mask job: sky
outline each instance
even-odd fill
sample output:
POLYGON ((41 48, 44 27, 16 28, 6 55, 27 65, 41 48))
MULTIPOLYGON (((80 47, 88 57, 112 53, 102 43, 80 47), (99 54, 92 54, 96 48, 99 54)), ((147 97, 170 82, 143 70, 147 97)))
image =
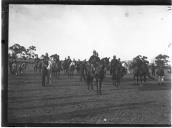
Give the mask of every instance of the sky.
POLYGON ((79 59, 87 59, 91 56, 94 49, 97 51, 100 57, 111 57, 111 58, 115 55, 122 60, 130 60, 139 54, 147 56, 150 61, 152 59, 159 54, 165 54, 169 55, 172 46, 168 47, 169 44, 172 43, 172 32, 170 28, 172 25, 172 13, 168 10, 168 6, 135 6, 103 5, 33 5, 12 5, 12 3, 9 7, 9 46, 18 43, 23 46, 28 47, 32 45, 36 46, 37 51, 35 52, 40 56, 46 52, 50 55, 55 53, 59 54, 61 59, 63 59, 68 56, 72 58, 79 59))

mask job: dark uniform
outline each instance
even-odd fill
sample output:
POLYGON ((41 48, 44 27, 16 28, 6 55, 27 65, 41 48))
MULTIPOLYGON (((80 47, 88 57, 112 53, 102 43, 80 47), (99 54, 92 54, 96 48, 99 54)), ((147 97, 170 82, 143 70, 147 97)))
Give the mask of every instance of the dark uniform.
POLYGON ((98 62, 100 62, 100 58, 98 56, 92 55, 89 60, 89 63, 94 65, 94 67, 96 67, 98 62))
POLYGON ((118 59, 114 58, 111 60, 110 73, 112 76, 112 71, 116 68, 117 64, 117 60, 118 59))

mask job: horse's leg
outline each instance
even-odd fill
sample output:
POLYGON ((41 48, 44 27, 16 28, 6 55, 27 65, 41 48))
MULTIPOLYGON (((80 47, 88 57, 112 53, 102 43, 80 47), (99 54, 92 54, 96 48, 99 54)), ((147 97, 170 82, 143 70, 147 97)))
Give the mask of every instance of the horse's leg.
POLYGON ((56 74, 56 78, 59 79, 59 71, 57 71, 56 74))
POLYGON ((82 81, 82 73, 80 76, 80 81, 82 81))
POLYGON ((90 81, 89 77, 88 76, 87 79, 87 85, 89 91, 90 81))
POLYGON ((56 72, 56 78, 59 79, 60 74, 58 70, 56 72))
POLYGON ((56 77, 56 72, 57 71, 53 70, 52 74, 55 79, 56 77))
POLYGON ((71 80, 71 70, 70 72, 70 75, 69 76, 71 80))
POLYGON ((69 80, 70 78, 70 71, 69 73, 69 80))
POLYGON ((54 69, 52 73, 52 75, 54 78, 55 80, 56 78, 56 70, 54 69))
POLYGON ((142 87, 143 81, 143 77, 145 76, 140 75, 140 79, 141 85, 142 87))
POLYGON ((116 77, 114 73, 114 79, 113 77, 114 83, 115 88, 116 86, 116 77))
POLYGON ((96 80, 97 90, 97 94, 99 94, 99 82, 100 81, 96 80))
POLYGON ((45 86, 45 72, 42 72, 41 76, 42 74, 42 86, 45 86))
POLYGON ((146 75, 144 75, 144 82, 146 82, 146 75))
POLYGON ((88 83, 88 90, 90 90, 90 80, 88 83))
POLYGON ((118 86, 118 82, 116 77, 115 83, 116 89, 118 86))
POLYGON ((91 81, 91 89, 94 90, 93 85, 93 81, 91 81))
POLYGON ((137 84, 138 86, 139 77, 137 74, 136 78, 137 76, 137 84))
POLYGON ((70 70, 70 79, 72 79, 72 72, 70 70))
POLYGON ((115 74, 115 87, 117 87, 117 78, 115 74))
POLYGON ((93 78, 91 78, 91 89, 94 90, 93 85, 93 78))
POLYGON ((59 79, 61 79, 60 74, 61 74, 60 71, 61 72, 60 68, 58 73, 59 73, 59 79))
POLYGON ((73 77, 73 71, 71 71, 71 80, 73 77))
POLYGON ((102 85, 102 81, 100 79, 99 85, 100 95, 102 95, 102 90, 101 92, 102 85))
POLYGON ((119 80, 118 75, 120 74, 117 74, 116 77, 116 83, 117 89, 119 86, 119 80))
POLYGON ((59 79, 59 71, 57 70, 56 69, 55 74, 57 79, 59 79))
POLYGON ((118 78, 118 87, 119 89, 120 82, 120 78, 118 78))
POLYGON ((54 83, 53 82, 53 77, 52 72, 51 70, 50 77, 50 81, 51 83, 50 84, 54 83))
POLYGON ((49 79, 50 77, 49 78, 49 74, 50 76, 49 71, 47 71, 47 84, 49 84, 49 79))
POLYGON ((141 86, 143 81, 143 76, 140 76, 141 86))

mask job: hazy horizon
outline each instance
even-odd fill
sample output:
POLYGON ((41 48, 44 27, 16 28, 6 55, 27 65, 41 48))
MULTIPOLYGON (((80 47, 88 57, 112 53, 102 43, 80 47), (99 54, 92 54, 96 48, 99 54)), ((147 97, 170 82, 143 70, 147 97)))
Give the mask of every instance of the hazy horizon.
POLYGON ((26 47, 33 45, 36 46, 37 50, 36 52, 39 56, 48 52, 50 56, 52 54, 59 53, 61 60, 68 56, 71 56, 71 58, 80 59, 82 60, 86 58, 87 59, 91 56, 94 49, 98 52, 100 57, 108 57, 112 58, 114 54, 115 55, 122 60, 130 60, 139 54, 147 56, 150 60, 159 54, 165 54, 170 55, 169 52, 171 47, 167 48, 170 42, 171 44, 172 34, 169 28, 172 22, 171 17, 171 13, 168 9, 168 6, 135 6, 91 5, 9 5, 9 46, 13 45, 14 43, 18 43, 26 47))

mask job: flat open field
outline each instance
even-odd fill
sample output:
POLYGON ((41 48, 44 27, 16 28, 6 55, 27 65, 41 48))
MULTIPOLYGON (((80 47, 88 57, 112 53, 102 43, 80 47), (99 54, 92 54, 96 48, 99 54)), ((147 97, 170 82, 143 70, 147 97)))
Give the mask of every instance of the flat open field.
POLYGON ((30 71, 31 72, 27 72, 22 76, 14 76, 9 73, 8 80, 8 122, 11 123, 73 123, 106 124, 170 124, 171 122, 171 76, 169 75, 166 76, 166 80, 164 85, 158 85, 156 80, 148 80, 142 87, 138 87, 135 83, 131 76, 125 76, 121 82, 120 88, 118 89, 112 85, 111 79, 109 75, 104 79, 102 90, 102 95, 97 95, 95 90, 97 86, 94 86, 94 91, 87 90, 86 84, 79 81, 79 77, 76 73, 72 80, 67 79, 67 76, 63 74, 62 75, 60 80, 55 80, 51 86, 43 87, 41 85, 41 77, 39 73, 35 73, 30 71))

